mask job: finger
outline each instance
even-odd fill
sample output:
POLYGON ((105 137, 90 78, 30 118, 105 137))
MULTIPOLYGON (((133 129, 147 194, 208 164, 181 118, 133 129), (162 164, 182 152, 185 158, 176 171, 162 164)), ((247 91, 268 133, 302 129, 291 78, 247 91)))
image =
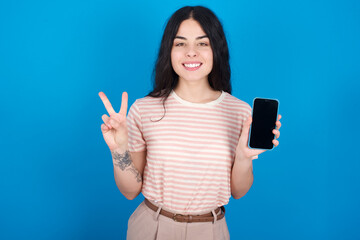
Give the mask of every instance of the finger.
POLYGON ((282 115, 278 114, 278 117, 276 123, 276 129, 280 129, 281 125, 280 119, 282 118, 282 115))
POLYGON ((108 123, 110 119, 110 117, 105 114, 103 116, 102 114, 102 119, 105 124, 111 129, 111 127, 109 123, 108 123))
POLYGON ((120 111, 119 113, 126 116, 128 105, 128 96, 127 92, 123 92, 122 95, 122 99, 120 111))
POLYGON ((116 113, 113 108, 110 102, 106 96, 103 92, 99 92, 99 95, 106 109, 110 116, 114 114, 115 113, 116 113))
POLYGON ((280 137, 280 131, 276 129, 273 129, 272 133, 275 135, 276 139, 280 137))
POLYGON ((247 145, 248 138, 250 126, 252 121, 252 117, 250 115, 247 120, 244 122, 241 134, 239 141, 243 145, 247 145))
POLYGON ((259 155, 264 152, 267 151, 262 149, 260 150, 261 149, 257 149, 255 150, 254 148, 254 154, 252 155, 259 155))
POLYGON ((280 121, 276 121, 276 129, 280 129, 281 125, 281 122, 280 121))
POLYGON ((115 119, 110 117, 109 122, 110 126, 116 129, 119 129, 120 125, 120 123, 116 120, 115 119))
POLYGON ((279 141, 274 139, 273 141, 272 139, 272 142, 276 148, 279 144, 279 141))
POLYGON ((101 130, 104 132, 108 132, 106 131, 110 130, 105 124, 101 124, 101 130))

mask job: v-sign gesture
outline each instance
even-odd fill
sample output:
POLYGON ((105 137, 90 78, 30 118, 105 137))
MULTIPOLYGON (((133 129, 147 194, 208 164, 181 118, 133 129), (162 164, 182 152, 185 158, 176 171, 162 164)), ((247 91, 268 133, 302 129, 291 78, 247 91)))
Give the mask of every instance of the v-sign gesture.
POLYGON ((108 146, 111 152, 112 151, 118 148, 126 148, 128 143, 128 131, 127 127, 126 118, 128 103, 128 94, 125 92, 122 93, 122 99, 120 111, 119 113, 115 112, 110 102, 106 96, 103 92, 99 92, 99 95, 109 115, 102 115, 102 119, 104 123, 101 126, 101 130, 103 134, 104 139, 108 146))

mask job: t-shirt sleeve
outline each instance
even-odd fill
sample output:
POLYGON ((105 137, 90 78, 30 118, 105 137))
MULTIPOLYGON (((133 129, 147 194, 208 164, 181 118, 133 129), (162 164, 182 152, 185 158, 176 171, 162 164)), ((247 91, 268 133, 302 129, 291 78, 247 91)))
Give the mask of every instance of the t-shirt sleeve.
POLYGON ((146 149, 146 144, 142 131, 142 126, 140 110, 139 109, 137 99, 130 108, 127 118, 128 134, 128 143, 129 151, 132 152, 138 152, 145 151, 146 149))
POLYGON ((245 114, 245 118, 244 120, 245 122, 248 118, 248 117, 252 115, 252 110, 251 106, 247 103, 245 103, 246 107, 245 108, 245 112, 244 110, 245 114))
POLYGON ((241 114, 240 120, 241 130, 240 135, 244 126, 245 121, 252 115, 252 109, 250 105, 248 103, 244 102, 243 101, 243 105, 241 109, 242 109, 241 114))

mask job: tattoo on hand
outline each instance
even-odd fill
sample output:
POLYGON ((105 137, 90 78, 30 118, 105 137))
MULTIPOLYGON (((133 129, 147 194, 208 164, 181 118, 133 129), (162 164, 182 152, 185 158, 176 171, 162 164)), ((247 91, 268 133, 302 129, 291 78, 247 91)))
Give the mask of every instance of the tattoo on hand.
POLYGON ((138 170, 135 167, 131 159, 130 158, 130 154, 128 150, 125 153, 121 154, 115 151, 111 151, 112 157, 113 157, 113 161, 115 165, 120 167, 120 169, 124 171, 126 169, 126 170, 131 172, 136 175, 135 176, 138 183, 142 181, 142 177, 138 170), (127 169, 125 168, 129 167, 129 166, 131 167, 127 169))
POLYGON ((130 171, 135 174, 135 175, 137 182, 141 182, 142 180, 141 174, 139 172, 134 166, 132 163, 131 168, 127 169, 127 171, 130 171))
POLYGON ((121 154, 115 151, 111 151, 113 157, 114 163, 115 165, 119 166, 121 170, 125 170, 126 167, 130 166, 132 162, 130 158, 130 154, 129 151, 124 152, 126 153, 121 154))

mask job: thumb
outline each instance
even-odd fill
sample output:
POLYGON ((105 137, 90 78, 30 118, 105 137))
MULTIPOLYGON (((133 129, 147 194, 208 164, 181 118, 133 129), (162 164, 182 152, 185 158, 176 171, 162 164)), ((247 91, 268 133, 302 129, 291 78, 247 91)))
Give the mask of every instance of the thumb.
POLYGON ((243 144, 247 145, 248 138, 249 136, 249 132, 252 121, 252 117, 250 115, 245 122, 243 124, 242 130, 239 141, 240 142, 243 144))
POLYGON ((118 129, 120 128, 120 124, 117 120, 112 117, 111 116, 108 122, 110 125, 112 127, 117 130, 118 129))

